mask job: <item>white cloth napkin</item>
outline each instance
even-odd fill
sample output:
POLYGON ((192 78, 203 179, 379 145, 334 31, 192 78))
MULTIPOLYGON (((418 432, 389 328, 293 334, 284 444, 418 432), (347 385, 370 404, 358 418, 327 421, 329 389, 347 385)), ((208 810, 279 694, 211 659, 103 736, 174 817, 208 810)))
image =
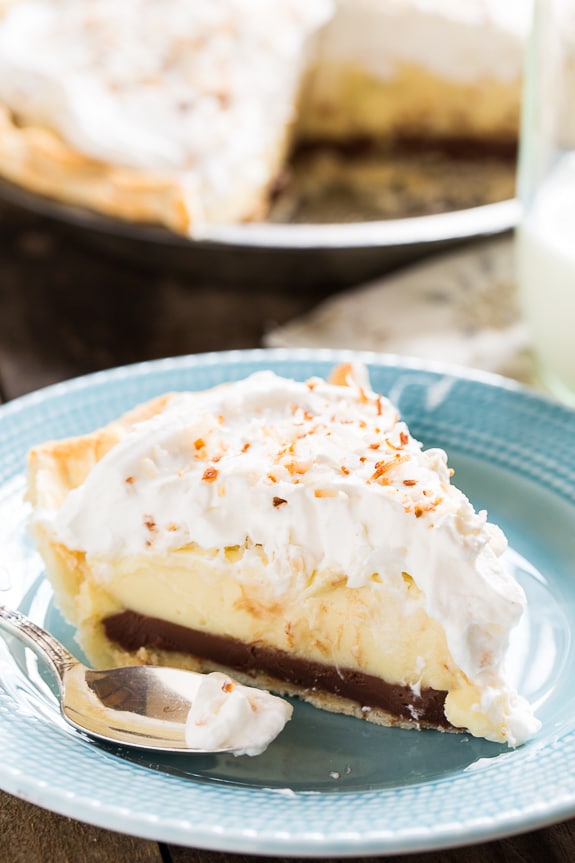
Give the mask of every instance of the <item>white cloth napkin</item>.
POLYGON ((310 313, 271 331, 264 337, 267 346, 345 348, 385 352, 453 363, 498 373, 529 383, 534 377, 527 330, 519 315, 514 269, 512 239, 505 237, 473 244, 460 251, 444 254, 328 299, 310 313))

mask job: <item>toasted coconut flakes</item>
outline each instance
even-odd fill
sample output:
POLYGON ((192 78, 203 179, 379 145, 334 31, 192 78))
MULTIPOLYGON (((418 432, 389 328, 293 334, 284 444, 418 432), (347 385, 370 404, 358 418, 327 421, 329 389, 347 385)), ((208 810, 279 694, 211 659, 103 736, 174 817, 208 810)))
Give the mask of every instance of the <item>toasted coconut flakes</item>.
POLYGON ((333 370, 332 371, 328 379, 328 383, 338 386, 348 386, 353 379, 353 366, 349 363, 342 363, 333 370))
POLYGON ((391 470, 402 463, 408 461, 408 456, 400 456, 398 452, 394 457, 394 458, 387 461, 378 461, 375 465, 375 470, 371 477, 372 480, 384 481, 386 474, 391 470))
POLYGON ((293 461, 286 465, 286 469, 292 476, 296 474, 303 475, 309 470, 311 466, 311 462, 297 462, 293 461))
POLYGON ((144 525, 148 531, 149 535, 146 540, 146 546, 149 547, 153 544, 154 537, 158 529, 157 524, 153 516, 149 514, 145 514, 143 517, 144 525))

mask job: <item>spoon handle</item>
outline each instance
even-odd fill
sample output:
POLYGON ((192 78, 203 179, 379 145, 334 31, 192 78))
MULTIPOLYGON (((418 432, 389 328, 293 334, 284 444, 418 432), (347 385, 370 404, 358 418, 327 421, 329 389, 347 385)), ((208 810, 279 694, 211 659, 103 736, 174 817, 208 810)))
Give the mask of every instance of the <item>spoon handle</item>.
POLYGON ((0 605, 0 628, 15 636, 38 654, 47 659, 53 667, 62 681, 65 672, 73 665, 77 664, 77 660, 56 638, 18 611, 0 605))

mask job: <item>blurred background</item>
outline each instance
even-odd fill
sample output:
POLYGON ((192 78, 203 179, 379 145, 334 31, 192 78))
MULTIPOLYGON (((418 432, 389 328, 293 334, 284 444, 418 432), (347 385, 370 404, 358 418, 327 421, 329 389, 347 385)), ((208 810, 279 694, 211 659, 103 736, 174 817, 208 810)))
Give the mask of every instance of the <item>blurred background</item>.
POLYGON ((120 8, 105 2, 53 0, 37 4, 11 0, 0 5, 0 380, 5 398, 86 371, 158 356, 268 344, 367 348, 444 359, 530 379, 529 341, 518 318, 510 237, 520 214, 515 195, 524 59, 532 11, 531 0, 428 0, 424 3, 401 0, 293 0, 282 5, 281 21, 271 21, 263 3, 193 3, 189 0, 131 0, 120 8))

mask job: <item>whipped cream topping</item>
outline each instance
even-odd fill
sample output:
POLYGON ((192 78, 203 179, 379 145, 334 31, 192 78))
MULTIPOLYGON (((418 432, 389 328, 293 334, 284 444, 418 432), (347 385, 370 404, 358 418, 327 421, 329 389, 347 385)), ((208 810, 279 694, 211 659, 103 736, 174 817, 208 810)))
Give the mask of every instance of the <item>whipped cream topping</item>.
POLYGON ((117 165, 168 172, 183 172, 191 191, 200 191, 208 199, 225 191, 235 172, 253 174, 256 180, 266 183, 270 148, 275 153, 284 126, 291 121, 307 39, 328 17, 332 9, 330 0, 217 0, 23 0, 15 0, 0 19, 0 100, 25 121, 52 129, 83 155, 117 165))
POLYGON ((398 64, 415 63, 451 80, 469 82, 492 77, 506 81, 518 79, 522 73, 524 45, 529 28, 532 0, 397 0, 337 0, 337 12, 322 35, 319 66, 323 62, 337 65, 348 62, 371 71, 374 75, 384 78, 391 76, 398 64))
POLYGON ((501 672, 511 630, 523 612, 526 598, 500 560, 507 543, 501 531, 488 523, 485 512, 476 512, 464 494, 451 484, 446 454, 440 449, 423 450, 388 399, 369 390, 366 379, 350 376, 346 387, 314 379, 298 383, 266 371, 205 392, 174 394, 161 414, 136 425, 94 467, 83 484, 69 493, 59 510, 39 512, 36 516, 65 546, 86 552, 93 568, 105 583, 110 561, 124 555, 161 554, 193 544, 225 557, 227 548, 243 550, 233 569, 236 579, 253 579, 253 560, 265 555, 269 582, 277 592, 304 590, 314 572, 326 570, 346 574, 349 588, 373 584, 374 572, 388 583, 403 585, 402 573, 409 573, 422 593, 427 613, 443 626, 451 656, 467 677, 483 690, 498 693, 488 710, 514 712, 532 731, 537 727, 524 700, 511 698, 501 672))
POLYGON ((218 672, 213 672, 202 676, 187 718, 185 735, 187 744, 192 748, 211 750, 230 747, 234 749, 234 755, 260 755, 278 735, 292 716, 293 709, 288 702, 265 691, 242 685, 225 674, 218 672))

